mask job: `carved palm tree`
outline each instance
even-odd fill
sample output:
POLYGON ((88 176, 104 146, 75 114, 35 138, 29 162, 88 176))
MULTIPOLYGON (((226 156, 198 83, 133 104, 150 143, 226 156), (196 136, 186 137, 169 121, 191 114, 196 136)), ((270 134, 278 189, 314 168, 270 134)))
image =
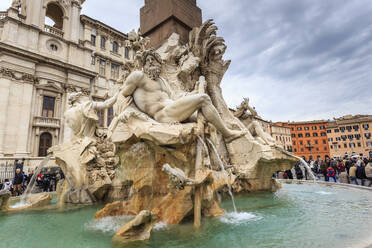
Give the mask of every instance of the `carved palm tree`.
POLYGON ((194 56, 199 57, 201 73, 206 78, 207 84, 207 91, 211 98, 213 103, 219 112, 222 118, 232 124, 234 123, 241 126, 231 113, 228 108, 224 99, 223 98, 220 86, 221 81, 231 62, 230 60, 223 60, 223 56, 227 47, 226 47, 224 39, 216 36, 216 32, 218 29, 212 19, 209 19, 199 27, 194 28, 189 35, 189 47, 194 56))

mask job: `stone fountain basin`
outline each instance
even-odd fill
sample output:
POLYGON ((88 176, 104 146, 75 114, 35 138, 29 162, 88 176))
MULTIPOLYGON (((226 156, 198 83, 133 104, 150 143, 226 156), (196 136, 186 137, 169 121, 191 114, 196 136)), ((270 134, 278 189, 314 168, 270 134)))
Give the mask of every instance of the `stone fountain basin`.
MULTIPOLYGON (((372 223, 372 191, 342 185, 302 182, 293 182, 290 184, 284 183, 282 188, 275 193, 263 192, 236 195, 235 199, 238 209, 238 213, 232 213, 232 203, 227 197, 221 206, 226 210, 225 214, 219 217, 203 218, 201 227, 198 231, 194 231, 192 222, 185 221, 179 225, 167 225, 163 223, 158 223, 153 230, 149 241, 128 245, 124 247, 214 247, 338 247, 368 247, 372 242, 370 234, 370 227, 372 223)), ((13 214, 0 213, 0 236, 1 244, 5 247, 32 247, 36 245, 46 247, 81 247, 100 248, 111 247, 112 239, 116 231, 134 217, 111 217, 98 220, 93 219, 95 212, 104 206, 90 206, 85 208, 74 209, 39 211, 20 211, 13 214), (13 239, 13 233, 22 233, 22 239, 13 239)))
POLYGON ((50 205, 52 200, 53 194, 47 193, 40 193, 36 194, 30 194, 26 199, 22 200, 21 199, 20 197, 12 198, 9 199, 8 206, 4 207, 3 211, 12 212, 24 210, 39 209, 41 209, 45 207, 50 205))

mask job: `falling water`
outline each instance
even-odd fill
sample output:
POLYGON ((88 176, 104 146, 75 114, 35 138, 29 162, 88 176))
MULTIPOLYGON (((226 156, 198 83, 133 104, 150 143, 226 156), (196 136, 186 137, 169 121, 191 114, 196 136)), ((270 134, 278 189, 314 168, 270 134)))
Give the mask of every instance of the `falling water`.
POLYGON ((223 172, 228 188, 229 195, 230 195, 232 200, 234 211, 234 212, 238 212, 237 211, 231 186, 228 179, 228 175, 225 169, 225 167, 220 157, 216 148, 211 140, 207 139, 208 142, 211 146, 217 158, 217 160, 221 168, 222 173, 223 172))
POLYGON ((297 179, 296 171, 295 168, 292 168, 291 171, 293 178, 293 179, 297 179))
POLYGON ((304 166, 308 173, 311 177, 312 181, 313 179, 315 183, 316 180, 316 177, 306 161, 302 158, 300 158, 300 161, 304 166))
POLYGON ((22 194, 20 202, 20 205, 26 205, 26 201, 30 195, 33 191, 36 184, 36 179, 38 175, 45 166, 46 166, 50 159, 52 155, 48 155, 48 156, 44 158, 37 168, 37 169, 34 173, 24 193, 22 194))

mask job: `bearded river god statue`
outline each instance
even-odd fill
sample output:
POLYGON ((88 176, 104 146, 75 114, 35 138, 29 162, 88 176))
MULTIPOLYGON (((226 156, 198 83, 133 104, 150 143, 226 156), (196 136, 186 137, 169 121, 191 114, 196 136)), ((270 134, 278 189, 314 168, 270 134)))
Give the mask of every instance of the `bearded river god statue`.
POLYGON ((274 171, 290 169, 295 160, 292 155, 273 145, 270 137, 263 136, 254 124, 248 128, 230 112, 223 98, 220 83, 230 63, 222 58, 226 48, 223 39, 216 36, 217 28, 211 20, 192 30, 188 44, 182 45, 177 34, 173 34, 158 50, 146 50, 139 46, 135 56, 136 63, 127 60, 126 64, 136 64, 124 76, 110 99, 101 104, 86 100, 76 101, 66 113, 66 118, 75 135, 71 141, 52 150, 70 182, 63 191, 67 202, 88 202, 101 201, 112 202, 96 214, 95 219, 116 215, 137 215, 147 210, 146 218, 138 217, 139 221, 122 229, 114 240, 122 242, 137 230, 146 230, 146 236, 137 233, 137 237, 148 237, 155 220, 171 224, 177 224, 190 215, 194 217, 194 226, 199 227, 201 216, 216 216, 225 213, 220 207, 220 193, 229 184, 235 192, 264 190, 274 190, 278 186, 272 178, 274 171), (95 110, 112 106, 116 113, 106 135, 97 134, 95 126, 97 121, 95 110), (137 225, 146 225, 142 229, 137 225))
POLYGON ((173 91, 164 79, 160 77, 162 63, 159 55, 153 50, 143 52, 143 57, 144 71, 136 71, 131 74, 124 83, 122 94, 125 96, 132 96, 135 104, 138 109, 160 123, 178 123, 188 120, 199 109, 206 120, 216 127, 228 141, 235 139, 245 134, 243 131, 236 131, 228 129, 210 100, 210 97, 206 94, 199 94, 197 93, 179 97, 175 99, 173 91))

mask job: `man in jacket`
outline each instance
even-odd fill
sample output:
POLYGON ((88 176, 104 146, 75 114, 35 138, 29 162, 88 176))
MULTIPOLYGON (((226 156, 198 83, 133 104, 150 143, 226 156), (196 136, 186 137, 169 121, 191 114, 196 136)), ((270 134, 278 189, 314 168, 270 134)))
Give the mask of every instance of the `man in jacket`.
POLYGON ((13 182, 14 194, 17 195, 21 195, 22 193, 22 187, 24 180, 24 178, 23 173, 22 173, 20 168, 17 168, 16 171, 15 178, 14 176, 13 182))
POLYGON ((362 161, 360 164, 361 165, 357 167, 356 176, 357 178, 361 180, 361 185, 364 186, 365 179, 366 179, 365 169, 365 165, 362 161))
POLYGON ((365 172, 367 179, 369 182, 368 188, 369 187, 371 187, 372 183, 372 162, 369 162, 365 168, 365 172))
POLYGON ((348 175, 349 173, 349 171, 352 166, 352 163, 348 157, 345 162, 345 167, 347 171, 348 175))
POLYGON ((320 163, 320 174, 321 172, 324 176, 324 180, 326 181, 329 181, 327 174, 327 166, 326 162, 325 162, 321 160, 320 163))
POLYGON ((357 186, 358 184, 359 186, 356 176, 357 166, 355 163, 350 167, 349 172, 350 182, 351 184, 353 180, 357 186))

